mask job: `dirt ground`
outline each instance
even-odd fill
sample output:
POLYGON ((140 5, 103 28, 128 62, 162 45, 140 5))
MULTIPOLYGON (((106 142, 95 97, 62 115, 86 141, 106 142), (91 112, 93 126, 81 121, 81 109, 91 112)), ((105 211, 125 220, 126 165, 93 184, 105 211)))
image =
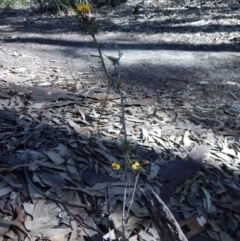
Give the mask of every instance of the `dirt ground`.
MULTIPOLYGON (((106 55, 117 56, 116 44, 123 55, 121 59, 121 75, 125 83, 143 84, 154 89, 160 89, 168 87, 175 88, 185 84, 220 85, 228 86, 239 85, 240 71, 240 41, 239 6, 223 2, 215 4, 211 1, 205 1, 199 6, 172 3, 162 1, 145 3, 144 8, 139 8, 139 14, 133 14, 134 7, 137 6, 137 2, 132 1, 110 10, 106 7, 98 10, 94 15, 99 25, 97 37, 99 41, 104 44, 106 55)), ((67 78, 77 72, 90 72, 95 78, 100 74, 97 53, 92 43, 91 37, 87 35, 86 30, 71 16, 52 15, 51 13, 45 13, 37 14, 27 9, 13 9, 1 12, 0 28, 1 74, 8 68, 28 77, 40 74, 44 75, 37 81, 55 81, 51 76, 53 71, 58 71, 67 78)))

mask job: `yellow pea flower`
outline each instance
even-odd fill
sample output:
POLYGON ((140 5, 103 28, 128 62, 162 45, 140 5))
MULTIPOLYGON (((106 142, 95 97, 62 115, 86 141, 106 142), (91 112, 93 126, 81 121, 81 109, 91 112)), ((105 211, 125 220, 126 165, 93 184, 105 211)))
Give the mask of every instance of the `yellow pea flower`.
POLYGON ((111 165, 114 170, 119 170, 121 168, 120 164, 113 162, 111 165))
POLYGON ((88 4, 81 4, 77 6, 77 11, 83 13, 88 13, 90 10, 90 5, 88 4))
POLYGON ((133 165, 132 163, 132 169, 134 170, 138 170, 140 167, 140 165, 138 161, 136 161, 136 163, 135 161, 133 165))

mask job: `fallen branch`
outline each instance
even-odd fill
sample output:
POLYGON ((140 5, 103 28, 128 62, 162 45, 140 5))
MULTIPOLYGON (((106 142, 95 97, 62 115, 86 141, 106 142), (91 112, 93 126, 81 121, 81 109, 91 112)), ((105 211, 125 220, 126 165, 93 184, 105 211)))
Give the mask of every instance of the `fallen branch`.
POLYGON ((142 199, 149 213, 150 217, 158 232, 160 239, 160 240, 167 241, 188 241, 174 217, 166 205, 156 193, 151 189, 152 190, 141 190, 142 194, 142 199))

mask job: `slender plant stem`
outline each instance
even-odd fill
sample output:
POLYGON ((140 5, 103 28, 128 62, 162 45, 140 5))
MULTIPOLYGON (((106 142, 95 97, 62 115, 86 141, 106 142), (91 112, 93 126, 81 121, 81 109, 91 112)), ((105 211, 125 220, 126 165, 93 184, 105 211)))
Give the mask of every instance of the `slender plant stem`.
POLYGON ((105 73, 107 78, 111 81, 113 81, 109 74, 107 69, 105 63, 103 56, 101 47, 96 38, 94 33, 92 34, 91 35, 94 41, 94 43, 96 46, 97 50, 99 54, 100 59, 105 73))
MULTIPOLYGON (((92 36, 95 45, 99 54, 100 59, 106 76, 109 80, 116 92, 120 94, 121 103, 122 121, 124 136, 124 140, 127 141, 127 136, 125 118, 124 103, 123 98, 124 100, 123 93, 117 86, 114 82, 114 81, 110 76, 106 67, 105 61, 104 60, 102 51, 101 47, 98 42, 94 33, 90 35, 92 36)), ((119 57, 116 70, 117 74, 117 78, 116 82, 118 83, 120 78, 119 69, 119 60, 121 56, 121 54, 119 51, 119 57)), ((109 83, 106 97, 104 101, 103 108, 105 107, 110 90, 110 86, 111 86, 109 83)), ((101 113, 98 122, 98 131, 99 129, 100 122, 102 115, 102 114, 101 113)))
POLYGON ((135 176, 135 181, 132 196, 131 194, 131 199, 129 205, 125 219, 128 219, 129 213, 133 202, 136 191, 138 181, 140 173, 138 170, 136 177, 135 176))
MULTIPOLYGON (((106 98, 105 97, 103 108, 105 107, 110 90, 110 86, 112 86, 116 93, 120 94, 121 106, 121 116, 123 128, 123 130, 124 140, 126 144, 128 140, 127 135, 127 131, 125 119, 124 100, 124 94, 120 87, 119 83, 120 81, 120 64, 119 64, 121 56, 122 55, 118 49, 118 58, 113 60, 109 57, 107 56, 113 63, 115 67, 115 71, 117 75, 116 79, 110 77, 105 62, 101 46, 98 42, 97 40, 94 32, 90 33, 92 37, 95 45, 99 54, 99 57, 101 61, 103 69, 107 78, 109 81, 109 83, 106 98)), ((126 203, 127 195, 127 187, 128 183, 127 176, 127 168, 128 170, 127 164, 130 163, 130 158, 128 154, 129 149, 125 151, 126 158, 125 169, 124 173, 125 177, 125 183, 123 200, 122 219, 122 228, 123 240, 125 241, 126 239, 126 233, 125 231, 126 223, 133 201, 136 190, 138 180, 140 172, 138 172, 136 177, 133 191, 128 209, 126 215, 125 212, 126 203)), ((98 121, 98 129, 99 127, 101 118, 102 114, 101 114, 98 121)))
POLYGON ((124 93, 120 92, 121 101, 121 105, 122 111, 121 109, 122 115, 122 123, 123 127, 124 137, 125 142, 127 142, 127 132, 126 128, 125 115, 124 105, 123 94, 124 93))
POLYGON ((123 238, 124 240, 126 239, 125 230, 126 222, 125 209, 126 205, 127 189, 127 167, 125 167, 125 173, 124 171, 125 181, 124 191, 123 200, 122 215, 122 228, 123 238))

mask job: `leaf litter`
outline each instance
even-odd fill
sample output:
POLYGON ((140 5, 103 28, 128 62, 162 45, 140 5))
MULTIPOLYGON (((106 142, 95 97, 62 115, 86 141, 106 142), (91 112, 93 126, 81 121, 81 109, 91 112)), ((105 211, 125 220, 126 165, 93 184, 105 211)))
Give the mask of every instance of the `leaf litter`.
MULTIPOLYGON (((59 79, 53 88, 50 82, 33 77, 29 86, 20 84, 26 82, 21 75, 26 70, 11 68, 1 80, 0 103, 0 186, 0 208, 1 212, 0 227, 1 238, 16 240, 38 239, 59 240, 100 240, 104 237, 119 238, 121 230, 121 206, 123 198, 124 183, 123 172, 111 170, 111 162, 121 162, 124 157, 121 145, 122 139, 122 127, 120 123, 120 100, 118 95, 113 92, 106 96, 108 86, 85 81, 73 88, 72 80, 59 79)), ((130 159, 138 159, 140 163, 148 162, 144 167, 145 173, 141 175, 139 186, 144 189, 153 188, 168 205, 190 240, 240 240, 240 211, 239 162, 240 154, 239 131, 239 97, 235 87, 231 88, 229 81, 229 91, 224 94, 219 85, 211 86, 207 81, 195 85, 191 83, 181 86, 172 86, 172 80, 168 80, 169 88, 158 90, 149 89, 144 86, 129 86, 125 98, 127 132, 133 147, 130 153, 130 159), (226 93, 233 98, 227 98, 226 93)), ((127 232, 133 240, 141 240, 157 239, 156 230, 152 224, 147 210, 141 199, 141 193, 138 189, 127 226, 127 232)), ((128 196, 133 192, 134 173, 129 173, 128 196)), ((51 68, 56 74, 61 70, 51 68)))
MULTIPOLYGON (((88 237, 92 240, 99 240, 107 235, 109 227, 115 235, 121 230, 121 204, 123 199, 124 185, 123 171, 114 171, 111 167, 111 162, 121 162, 124 158, 121 142, 122 127, 118 123, 120 113, 114 110, 120 108, 119 97, 106 99, 112 105, 102 108, 102 98, 93 98, 94 93, 104 93, 107 87, 102 84, 91 90, 91 95, 72 92, 63 89, 43 87, 31 88, 16 83, 7 87, 2 82, 1 101, 1 168, 1 202, 2 220, 0 224, 3 236, 21 240, 39 238, 69 240, 75 240, 79 237, 88 237), (100 125, 98 119, 104 109, 100 125), (101 130, 97 134, 98 126, 101 130), (25 168, 28 178, 24 174, 25 168), (108 218, 108 222, 102 221, 108 218)), ((231 135, 238 126, 225 123, 226 129, 213 128, 219 125, 219 115, 223 119, 229 118, 222 106, 218 108, 195 108, 192 100, 189 106, 183 95, 184 108, 179 107, 179 102, 171 98, 171 106, 167 94, 161 94, 162 103, 157 103, 157 92, 150 98, 145 99, 146 89, 142 90, 135 87, 135 96, 131 96, 131 91, 126 96, 129 101, 126 108, 126 119, 128 135, 133 147, 130 153, 131 159, 138 159, 141 163, 148 159, 148 164, 144 165, 145 172, 139 180, 140 188, 153 188, 170 207, 181 225, 189 228, 185 234, 191 241, 201 233, 216 240, 237 240, 239 236, 239 200, 240 196, 239 179, 239 140, 235 135, 231 135), (211 118, 204 116, 211 111, 211 118), (223 131, 227 130, 228 134, 222 135, 223 131), (176 118, 175 112, 181 113, 176 118)), ((146 231, 146 219, 150 221, 146 207, 142 206, 141 193, 137 190, 126 233, 133 237, 138 229, 138 236, 147 240, 148 236, 154 238, 151 232, 146 231)), ((134 178, 129 178, 128 196, 132 191, 134 178)))

